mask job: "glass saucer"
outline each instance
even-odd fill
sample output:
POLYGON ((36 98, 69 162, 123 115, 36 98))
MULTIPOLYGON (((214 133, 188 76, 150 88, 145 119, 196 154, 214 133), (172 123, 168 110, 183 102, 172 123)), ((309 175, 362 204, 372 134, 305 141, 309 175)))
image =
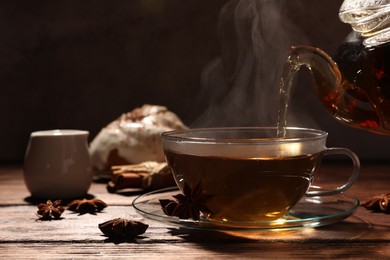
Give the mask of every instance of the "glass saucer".
MULTIPOLYGON (((213 221, 203 217, 199 220, 186 219, 182 219, 165 215, 158 200, 163 199, 173 199, 172 195, 180 193, 177 187, 172 187, 147 193, 137 197, 132 204, 135 209, 142 215, 147 218, 161 222, 186 228, 194 229, 221 230, 246 230, 250 231, 257 230, 263 230, 288 229, 310 227, 317 227, 331 224, 342 220, 352 215, 359 205, 359 200, 354 196, 344 193, 332 196, 312 197, 303 197, 285 217, 272 221, 247 222, 213 221)), ((312 186, 311 190, 315 189, 320 190, 321 188, 317 186, 312 186)))

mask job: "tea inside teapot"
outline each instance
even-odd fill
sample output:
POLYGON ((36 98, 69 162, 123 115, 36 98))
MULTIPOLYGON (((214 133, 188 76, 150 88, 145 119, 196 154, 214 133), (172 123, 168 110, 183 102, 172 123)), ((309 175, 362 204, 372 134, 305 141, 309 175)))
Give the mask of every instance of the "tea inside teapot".
POLYGON ((283 128, 286 124, 286 114, 290 90, 294 76, 302 65, 308 67, 319 97, 328 112, 337 120, 350 126, 385 135, 390 135, 390 30, 387 16, 390 12, 390 0, 378 1, 350 1, 346 0, 341 8, 339 18, 350 23, 355 31, 348 36, 346 41, 339 47, 333 59, 320 49, 308 46, 295 46, 291 48, 285 66, 280 88, 281 100, 281 109, 279 113, 279 136, 283 136, 283 128))
MULTIPOLYGON (((329 113, 336 119, 341 122, 350 126, 363 129, 380 134, 390 135, 390 44, 385 45, 374 48, 366 48, 360 43, 353 42, 349 43, 345 43, 338 51, 334 61, 324 52, 320 49, 308 46, 295 46, 291 48, 290 53, 286 62, 284 73, 281 84, 281 108, 279 122, 281 125, 285 124, 285 120, 289 93, 291 88, 293 77, 302 65, 307 66, 310 70, 315 87, 319 98, 329 113)), ((278 127, 282 129, 283 125, 278 127)))

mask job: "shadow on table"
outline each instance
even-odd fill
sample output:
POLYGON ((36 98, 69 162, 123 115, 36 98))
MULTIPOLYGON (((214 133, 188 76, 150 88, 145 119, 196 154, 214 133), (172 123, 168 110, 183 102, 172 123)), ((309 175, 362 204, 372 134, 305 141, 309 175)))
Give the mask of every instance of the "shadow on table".
POLYGON ((356 216, 352 216, 348 218, 349 222, 345 221, 332 224, 327 226, 319 227, 318 230, 326 232, 329 236, 332 235, 336 236, 340 239, 359 240, 367 240, 369 237, 375 239, 389 239, 390 224, 376 223, 371 222, 362 218, 356 216))
POLYGON ((112 243, 118 245, 118 244, 127 243, 133 243, 135 244, 140 243, 141 240, 146 238, 148 237, 142 236, 136 236, 138 237, 130 238, 109 238, 107 237, 104 241, 104 243, 112 243))
MULTIPOLYGON (((337 257, 360 257, 363 255, 376 256, 380 256, 380 251, 377 249, 385 244, 378 244, 378 247, 367 247, 365 243, 375 243, 375 239, 369 240, 372 236, 372 232, 377 232, 376 226, 358 217, 352 217, 353 221, 347 221, 340 222, 326 226, 314 228, 301 228, 286 230, 252 231, 223 231, 197 230, 182 228, 173 228, 169 229, 169 233, 173 236, 179 236, 187 242, 195 243, 200 247, 204 249, 228 255, 252 256, 256 255, 260 256, 264 256, 268 253, 274 256, 284 257, 298 250, 302 255, 297 256, 308 257, 310 252, 310 257, 318 256, 325 252, 337 257), (351 256, 351 247, 353 253, 351 256)), ((390 227, 384 227, 383 232, 388 232, 390 227)))
POLYGON ((375 225, 361 218, 355 216, 351 216, 348 221, 344 221, 324 226, 312 228, 308 227, 289 228, 283 229, 252 230, 248 229, 247 231, 243 230, 210 230, 186 228, 171 228, 169 233, 176 236, 180 236, 192 242, 214 241, 229 240, 235 241, 244 240, 262 240, 260 241, 273 240, 288 241, 314 239, 324 240, 329 239, 350 240, 354 239, 365 238, 367 233, 371 231, 375 225))
MULTIPOLYGON (((32 205, 36 205, 40 203, 46 203, 49 199, 53 201, 58 200, 54 198, 46 198, 48 199, 33 197, 34 196, 29 196, 25 198, 24 197, 24 201, 32 205)), ((73 201, 73 200, 78 199, 91 199, 95 198, 95 196, 91 194, 87 194, 83 196, 78 198, 68 199, 62 199, 62 205, 66 205, 73 201)))

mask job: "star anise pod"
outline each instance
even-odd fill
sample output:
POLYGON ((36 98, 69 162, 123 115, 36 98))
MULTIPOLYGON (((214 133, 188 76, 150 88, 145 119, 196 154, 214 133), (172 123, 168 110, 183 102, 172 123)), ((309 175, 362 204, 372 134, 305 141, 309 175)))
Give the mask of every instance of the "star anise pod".
POLYGON ((37 205, 38 209, 37 213, 40 217, 41 220, 48 220, 55 219, 59 219, 61 215, 64 211, 65 210, 61 205, 61 200, 57 200, 53 202, 50 200, 49 200, 45 203, 41 203, 37 205))
POLYGON ((176 200, 163 199, 159 200, 162 207, 164 213, 169 216, 174 216, 178 217, 182 219, 187 219, 191 218, 194 220, 200 220, 200 213, 211 213, 211 210, 204 204, 208 201, 215 195, 208 194, 204 193, 200 181, 193 189, 184 181, 183 194, 172 195, 176 200))
POLYGON ((377 196, 375 196, 371 198, 367 201, 361 204, 363 206, 376 212, 379 212, 390 213, 390 202, 389 204, 390 197, 390 193, 386 193, 388 194, 384 194, 377 196))
POLYGON ((107 204, 103 201, 99 199, 85 199, 85 198, 81 200, 75 200, 71 202, 67 205, 69 210, 77 212, 81 214, 89 213, 93 214, 100 211, 106 207, 107 207, 107 204))
POLYGON ((144 233, 149 226, 149 225, 145 224, 141 222, 127 219, 117 218, 116 219, 110 220, 105 222, 98 225, 99 229, 107 236, 111 238, 118 239, 130 239, 144 233))

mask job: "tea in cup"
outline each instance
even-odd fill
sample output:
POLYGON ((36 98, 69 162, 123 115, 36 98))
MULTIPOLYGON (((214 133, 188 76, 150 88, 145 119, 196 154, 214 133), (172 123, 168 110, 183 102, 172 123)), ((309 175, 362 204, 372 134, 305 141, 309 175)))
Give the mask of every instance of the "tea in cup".
POLYGON ((202 214, 210 220, 239 222, 270 221, 278 219, 286 215, 303 196, 318 196, 333 195, 347 190, 358 176, 360 165, 358 157, 350 150, 343 148, 326 148, 327 133, 320 130, 301 128, 286 128, 286 134, 284 138, 277 138, 277 128, 267 127, 252 127, 250 128, 215 128, 195 129, 166 132, 162 134, 163 146, 167 162, 172 172, 177 185, 182 192, 185 184, 192 188, 200 185, 204 194, 210 195, 210 199, 204 204, 209 211, 202 214), (319 171, 321 160, 326 154, 336 154, 345 155, 351 158, 353 162, 353 173, 346 183, 333 190, 325 191, 310 191, 310 186, 317 171, 319 171))
POLYGON ((38 131, 31 133, 25 156, 24 165, 24 179, 27 187, 33 197, 48 199, 64 199, 77 198, 86 194, 92 182, 92 175, 91 162, 87 144, 88 132, 80 130, 49 130, 45 131, 38 131))

